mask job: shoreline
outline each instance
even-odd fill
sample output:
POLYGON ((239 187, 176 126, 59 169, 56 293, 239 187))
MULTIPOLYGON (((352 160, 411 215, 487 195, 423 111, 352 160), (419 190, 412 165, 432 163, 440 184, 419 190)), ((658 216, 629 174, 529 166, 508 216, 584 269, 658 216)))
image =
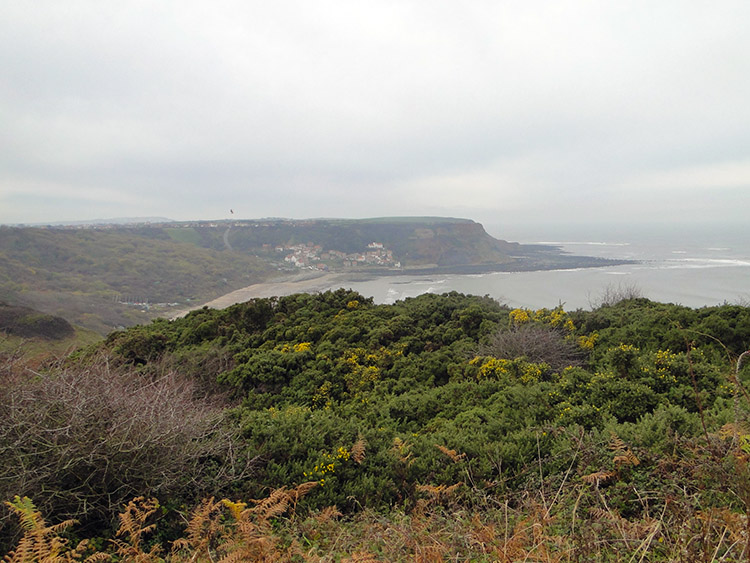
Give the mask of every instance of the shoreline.
POLYGON ((312 293, 327 290, 339 281, 344 282, 351 279, 351 275, 340 273, 307 273, 282 276, 267 281, 254 284, 238 289, 207 302, 177 312, 170 316, 170 320, 183 317, 192 311, 207 307, 215 309, 223 309, 235 304, 245 302, 255 298, 265 298, 277 296, 285 296, 297 293, 312 293))
POLYGON ((233 291, 201 304, 178 310, 168 317, 172 320, 183 317, 192 311, 207 307, 215 309, 221 309, 256 298, 282 297, 298 293, 314 293, 345 286, 345 282, 359 282, 394 276, 469 275, 485 274, 495 272, 514 272, 547 271, 575 269, 593 269, 624 264, 634 262, 630 260, 617 260, 599 259, 588 257, 568 256, 568 264, 563 263, 555 264, 556 267, 545 267, 541 264, 529 265, 525 268, 511 267, 502 268, 497 265, 464 266, 455 268, 442 267, 411 268, 398 271, 377 269, 341 272, 305 272, 288 275, 283 275, 265 282, 256 283, 233 291))

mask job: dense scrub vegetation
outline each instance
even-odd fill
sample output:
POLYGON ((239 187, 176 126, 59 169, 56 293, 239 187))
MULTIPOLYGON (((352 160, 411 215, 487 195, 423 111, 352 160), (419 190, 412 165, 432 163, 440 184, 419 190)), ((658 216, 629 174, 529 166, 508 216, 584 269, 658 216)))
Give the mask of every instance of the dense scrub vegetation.
MULTIPOLYGON (((32 376, 8 360, 0 383, 17 394, 3 396, 0 415, 0 445, 13 468, 0 475, 0 492, 6 500, 26 494, 49 515, 82 519, 83 533, 107 536, 116 505, 137 494, 160 497, 158 542, 179 536, 179 518, 202 497, 219 494, 233 499, 272 498, 277 491, 313 483, 294 502, 294 514, 268 531, 274 553, 313 559, 331 550, 368 560, 467 558, 477 560, 559 560, 683 560, 736 560, 747 555, 746 521, 750 503, 750 401, 744 386, 750 371, 736 362, 750 344, 750 308, 730 305, 694 309, 633 298, 587 311, 509 309, 490 299, 457 294, 427 295, 381 306, 351 291, 340 291, 255 300, 219 311, 202 308, 175 322, 162 320, 111 334, 103 344, 32 376), (64 477, 50 465, 62 450, 89 465, 64 477), (144 443, 145 470, 127 465, 136 460, 107 454, 114 443, 120 453, 134 451, 133 443, 144 443), (77 425, 71 413, 90 412, 92 423, 77 425), (78 397, 68 397, 53 386, 82 389, 78 397), (189 468, 189 481, 178 479, 179 467, 189 468), (106 465, 115 481, 98 478, 106 465), (105 398, 130 396, 135 405, 105 398), (330 543, 333 527, 341 544, 330 543), (402 542, 377 542, 386 535, 402 542), (133 412, 131 425, 120 422, 133 412)), ((4 520, 6 542, 11 539, 10 512, 4 520)))

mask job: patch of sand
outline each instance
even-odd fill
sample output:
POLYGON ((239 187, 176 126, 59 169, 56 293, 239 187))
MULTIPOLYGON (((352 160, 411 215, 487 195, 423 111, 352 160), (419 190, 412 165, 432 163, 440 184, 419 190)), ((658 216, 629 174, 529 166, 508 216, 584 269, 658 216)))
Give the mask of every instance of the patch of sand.
POLYGON ((299 293, 313 293, 341 287, 349 277, 344 274, 326 273, 328 274, 304 274, 279 278, 275 280, 251 285, 231 292, 211 301, 175 313, 171 318, 173 319, 182 317, 191 311, 206 306, 210 308, 222 309, 237 303, 242 303, 254 298, 263 298, 275 296, 284 296, 299 293))

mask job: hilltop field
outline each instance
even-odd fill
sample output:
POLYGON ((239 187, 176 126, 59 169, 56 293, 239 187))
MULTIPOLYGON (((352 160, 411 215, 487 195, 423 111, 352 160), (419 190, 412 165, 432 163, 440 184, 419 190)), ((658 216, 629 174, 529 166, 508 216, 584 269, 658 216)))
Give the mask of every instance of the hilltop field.
POLYGON ((0 498, 11 502, 0 515, 0 552, 15 550, 9 561, 32 561, 23 554, 55 554, 68 560, 195 561, 747 561, 750 502, 750 361, 743 362, 750 340, 750 309, 736 304, 696 309, 615 295, 592 311, 511 309, 491 299, 457 294, 425 295, 383 306, 349 290, 256 299, 221 310, 199 309, 174 322, 162 319, 109 334, 106 339, 57 362, 30 369, 7 352, 0 359, 0 498))

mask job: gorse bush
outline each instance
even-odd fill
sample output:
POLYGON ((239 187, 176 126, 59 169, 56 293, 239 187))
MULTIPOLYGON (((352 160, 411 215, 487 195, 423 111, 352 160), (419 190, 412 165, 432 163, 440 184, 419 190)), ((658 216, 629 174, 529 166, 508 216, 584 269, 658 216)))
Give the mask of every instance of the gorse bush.
MULTIPOLYGON (((173 323, 159 322, 110 336, 110 349, 126 362, 141 363, 148 357, 194 366, 198 357, 225 357, 221 364, 212 361, 213 377, 245 399, 234 414, 241 423, 245 442, 263 459, 254 478, 254 494, 291 482, 301 482, 326 454, 351 445, 360 434, 370 443, 370 459, 354 471, 342 465, 305 501, 318 507, 329 501, 344 508, 416 501, 414 483, 454 477, 434 448, 435 442, 467 453, 474 479, 520 486, 528 479, 527 464, 557 447, 554 428, 572 426, 598 430, 610 423, 635 423, 661 405, 674 405, 694 414, 700 407, 711 408, 717 398, 731 396, 730 386, 722 387, 723 351, 712 339, 700 338, 696 328, 727 314, 726 307, 700 311, 630 299, 590 312, 566 313, 562 308, 537 310, 509 309, 487 299, 456 294, 426 295, 381 307, 350 290, 256 300, 221 311, 201 310, 173 323), (395 438, 411 445, 414 460, 407 470, 394 462, 390 448, 395 438), (690 362, 685 351, 686 338, 693 342, 690 362), (682 348, 668 348, 680 339, 682 348)), ((735 341, 750 337, 750 326, 741 323, 735 341)))
MULTIPOLYGON (((717 524, 701 525, 703 514, 746 514, 743 436, 750 436, 748 401, 742 393, 750 368, 742 367, 735 382, 733 360, 750 342, 750 310, 733 305, 696 310, 634 298, 591 311, 510 309, 488 299, 457 294, 427 295, 381 306, 351 291, 340 291, 255 300, 220 311, 202 309, 173 322, 163 320, 110 335, 106 342, 54 368, 34 374, 14 367, 6 369, 12 397, 3 406, 16 422, 3 427, 6 459, 14 460, 0 483, 8 500, 18 493, 32 498, 47 513, 81 519, 84 527, 104 529, 118 505, 137 495, 159 497, 160 542, 175 538, 187 508, 212 495, 263 498, 275 490, 312 481, 318 484, 298 502, 302 512, 335 508, 348 517, 367 510, 402 511, 410 518, 422 510, 423 523, 441 521, 435 510, 504 508, 518 516, 507 520, 508 535, 527 550, 541 540, 528 531, 542 526, 550 538, 571 535, 577 543, 566 548, 595 559, 620 542, 630 557, 641 558, 646 546, 679 544, 666 530, 668 520, 689 538, 708 533, 721 556, 728 550, 717 524), (726 440, 719 430, 728 423, 736 424, 736 436, 726 440), (215 403, 217 390, 237 400, 231 405, 215 403), (548 521, 551 506, 556 506, 562 528, 548 521), (81 502, 92 508, 95 518, 83 515, 81 502), (713 327, 724 336, 721 342, 708 331, 713 327), (576 522, 586 521, 591 528, 578 530, 576 522), (672 497, 687 505, 673 509, 672 497), (683 516, 692 528, 679 527, 683 516)), ((523 552, 504 544, 510 560, 523 552)), ((483 558, 506 557, 499 551, 488 551, 483 558)))

